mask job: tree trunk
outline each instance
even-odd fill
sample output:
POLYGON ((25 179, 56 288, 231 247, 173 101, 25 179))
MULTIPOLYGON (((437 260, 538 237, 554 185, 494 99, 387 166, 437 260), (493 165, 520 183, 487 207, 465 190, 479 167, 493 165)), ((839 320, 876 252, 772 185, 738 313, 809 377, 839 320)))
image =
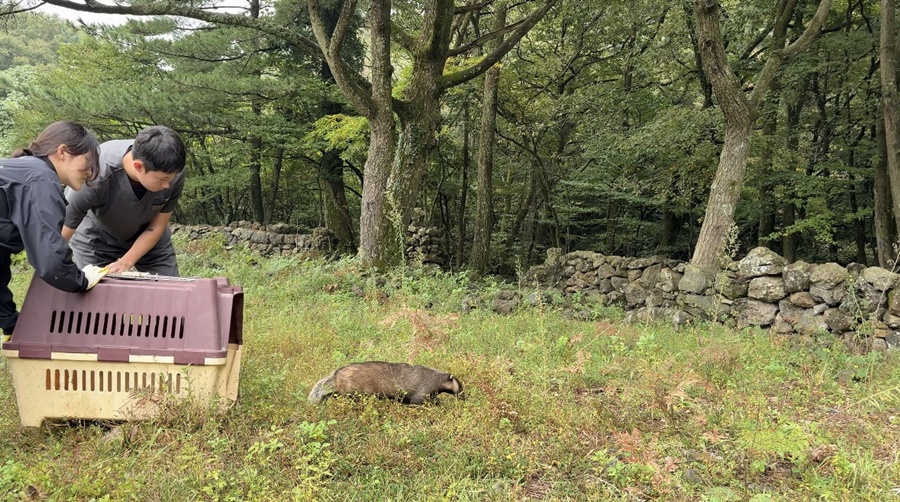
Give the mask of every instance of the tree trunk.
POLYGON ((352 219, 347 206, 344 178, 343 162, 337 150, 326 150, 322 155, 319 166, 319 171, 324 185, 323 201, 325 216, 325 226, 333 232, 339 240, 341 248, 348 252, 355 249, 356 243, 352 219))
POLYGON ((423 31, 413 47, 412 75, 404 93, 404 104, 396 110, 400 125, 400 132, 394 159, 387 185, 388 216, 392 226, 393 238, 388 244, 393 248, 390 252, 391 257, 402 250, 405 240, 405 231, 410 221, 411 211, 416 205, 427 169, 427 164, 432 152, 436 149, 436 132, 441 120, 439 99, 441 92, 437 83, 443 73, 449 48, 454 6, 453 0, 428 0, 423 7, 423 31))
POLYGON ((265 215, 263 203, 261 175, 261 171, 262 139, 255 135, 250 137, 250 159, 249 163, 250 175, 250 185, 251 203, 253 215, 253 221, 261 223, 265 223, 265 215))
POLYGON ((394 115, 392 105, 392 68, 390 60, 390 0, 372 0, 369 7, 370 55, 371 59, 372 105, 367 116, 369 121, 370 139, 365 169, 365 179, 361 201, 359 257, 363 266, 381 269, 400 262, 402 248, 388 244, 392 240, 390 224, 387 214, 385 194, 395 145, 394 130, 394 115))
MULTIPOLYGON (((773 163, 774 140, 778 127, 777 116, 777 96, 770 112, 766 118, 762 131, 765 142, 761 163, 763 171, 760 184, 759 205, 761 212, 759 222, 757 246, 765 246, 779 253, 780 249, 773 249, 777 241, 768 238, 775 231, 776 213, 776 205, 773 195, 775 186, 772 180, 775 169, 773 163)), ((793 3, 786 3, 782 1, 779 5, 778 13, 773 31, 773 36, 771 48, 777 50, 784 49, 789 22, 793 14, 793 3)), ((772 80, 771 86, 773 93, 777 93, 780 87, 777 77, 772 80)))
MULTIPOLYGON (((350 253, 354 252, 357 244, 355 234, 353 219, 348 208, 344 180, 344 163, 341 158, 342 150, 336 149, 328 149, 323 151, 319 161, 318 170, 324 188, 323 195, 323 207, 325 215, 325 226, 333 232, 339 240, 341 249, 345 252, 350 253)), ((328 33, 333 33, 340 20, 341 11, 344 1, 328 3, 322 10, 322 19, 328 33)), ((320 104, 320 115, 332 115, 344 113, 344 106, 327 93, 320 104)), ((322 80, 330 85, 335 84, 335 79, 330 67, 326 62, 322 61, 319 72, 322 80)))
MULTIPOLYGON (((799 236, 797 232, 786 232, 785 230, 795 224, 796 219, 795 203, 791 200, 794 196, 793 187, 785 186, 786 200, 781 203, 781 209, 782 217, 781 226, 783 230, 782 245, 782 255, 788 263, 795 263, 798 246, 799 236)), ((799 148, 799 142, 798 133, 802 110, 804 105, 808 83, 805 82, 795 100, 786 103, 786 120, 785 131, 786 137, 785 144, 787 152, 797 152, 799 148)))
POLYGON ((496 66, 485 73, 484 91, 477 163, 476 213, 475 218, 473 241, 469 262, 469 269, 477 276, 484 275, 490 259, 490 249, 493 206, 492 202, 493 190, 492 180, 493 176, 493 154, 494 132, 496 121, 498 84, 500 69, 496 66))
POLYGON ((713 107, 713 90, 704 70, 698 42, 693 12, 692 11, 691 0, 683 0, 683 8, 686 18, 686 22, 693 50, 695 70, 697 75, 704 98, 702 109, 713 107))
POLYGON ((725 139, 716 174, 712 184, 704 218, 691 263, 704 268, 717 269, 722 265, 721 260, 727 260, 726 248, 730 243, 726 240, 734 223, 735 210, 740 198, 749 150, 752 129, 749 115, 738 120, 732 120, 730 124, 726 123, 725 139))
MULTIPOLYGON (((782 242, 783 252, 783 256, 788 263, 794 263, 797 259, 798 238, 796 233, 791 233, 784 236, 782 242)), ((782 227, 786 228, 796 224, 796 209, 793 203, 785 203, 782 208, 782 227)))
MULTIPOLYGON (((865 229, 866 223, 865 219, 858 217, 854 220, 855 242, 857 250, 856 262, 864 265, 868 264, 866 253, 866 233, 865 229)), ((859 210, 856 193, 860 188, 861 183, 856 181, 852 175, 850 181, 849 200, 850 208, 852 213, 857 214, 859 210)))
POLYGON ((277 200, 280 182, 280 175, 283 165, 284 148, 280 146, 275 149, 275 155, 273 161, 272 179, 270 185, 269 196, 264 209, 265 213, 264 222, 266 224, 272 223, 273 215, 277 204, 277 200))
MULTIPOLYGON (((493 222, 493 157, 498 98, 498 87, 500 76, 500 67, 498 63, 486 71, 484 83, 477 163, 477 175, 476 210, 473 240, 469 263, 469 268, 477 278, 486 272, 490 259, 490 250, 493 222)), ((501 6, 495 16, 493 30, 501 30, 506 24, 506 7, 501 6)), ((501 38, 493 46, 499 45, 501 38)))
POLYGON ((897 61, 895 7, 895 0, 881 0, 880 67, 882 99, 882 110, 884 122, 886 163, 888 172, 895 228, 900 229, 900 163, 898 157, 898 149, 900 149, 900 118, 898 118, 897 61))
POLYGON ((657 252, 665 255, 670 256, 673 251, 678 232, 682 224, 681 220, 675 212, 670 209, 663 209, 660 235, 657 246, 657 252))
POLYGON ((606 204, 606 222, 604 252, 608 254, 616 254, 616 243, 620 203, 614 198, 610 198, 606 204))
POLYGON ((527 217, 535 199, 537 191, 536 182, 534 173, 531 173, 527 182, 528 190, 524 196, 520 196, 519 201, 519 208, 508 233, 508 237, 506 243, 506 247, 512 247, 517 238, 522 246, 524 242, 524 238, 521 234, 527 217))
MULTIPOLYGON (((821 0, 814 17, 801 35, 783 50, 776 50, 769 54, 757 77, 750 99, 745 96, 740 83, 728 64, 719 20, 720 14, 719 2, 715 0, 694 0, 694 11, 696 19, 698 45, 703 65, 724 118, 725 138, 716 174, 712 184, 704 218, 691 263, 702 268, 719 269, 727 244, 726 239, 734 222, 734 215, 743 184, 749 150, 753 122, 756 114, 775 78, 783 59, 804 50, 819 33, 825 17, 831 6, 833 0, 821 0)), ((780 5, 779 21, 787 14, 792 2, 780 5)))
POLYGON ((468 192, 468 174, 470 167, 470 161, 469 124, 470 118, 468 100, 464 105, 463 135, 460 200, 459 204, 457 218, 457 239, 456 262, 456 268, 461 270, 464 259, 466 236, 466 211, 468 192))
POLYGON ((712 184, 705 214, 691 263, 704 268, 718 269, 727 244, 726 240, 734 221, 734 215, 742 187, 749 150, 750 137, 752 130, 753 112, 737 78, 732 71, 727 61, 719 21, 719 2, 708 0, 697 0, 694 5, 697 24, 698 43, 703 64, 724 117, 725 123, 725 138, 716 174, 712 184))
MULTIPOLYGON (((256 133, 250 137, 251 152, 250 153, 250 182, 251 202, 254 221, 265 224, 265 213, 264 202, 262 192, 261 170, 262 148, 262 140, 256 133)), ((260 7, 259 0, 250 0, 250 17, 256 19, 259 17, 260 7)), ((251 109, 254 115, 258 118, 261 114, 261 106, 255 102, 251 102, 251 109)))
MULTIPOLYGON (((768 237, 775 231, 776 213, 776 206, 773 194, 775 186, 772 180, 774 173, 773 158, 774 140, 777 129, 777 121, 773 110, 772 116, 767 118, 763 127, 762 134, 766 144, 762 153, 761 164, 762 173, 759 184, 758 206, 760 211, 757 239, 757 246, 764 246, 772 249, 775 242, 768 237)), ((777 253, 780 250, 774 249, 777 253)))
POLYGON ((894 242, 894 222, 891 199, 890 183, 888 173, 887 164, 886 143, 884 135, 884 121, 876 121, 875 132, 878 156, 874 164, 873 185, 873 208, 874 216, 876 258, 880 267, 890 269, 894 258, 892 246, 894 242))
POLYGON ((538 186, 539 182, 536 176, 533 176, 531 190, 527 199, 527 206, 523 207, 524 213, 524 217, 522 221, 522 231, 518 256, 518 266, 524 267, 531 263, 531 256, 534 246, 536 229, 542 204, 538 186))

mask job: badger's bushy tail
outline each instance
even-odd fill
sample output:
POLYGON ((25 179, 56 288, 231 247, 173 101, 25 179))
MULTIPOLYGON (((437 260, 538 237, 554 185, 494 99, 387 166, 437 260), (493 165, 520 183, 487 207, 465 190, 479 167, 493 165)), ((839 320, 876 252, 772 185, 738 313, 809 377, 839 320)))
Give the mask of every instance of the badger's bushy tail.
POLYGON ((317 404, 321 403, 323 399, 332 394, 334 390, 333 381, 333 374, 319 380, 313 387, 308 397, 308 401, 312 404, 317 404))

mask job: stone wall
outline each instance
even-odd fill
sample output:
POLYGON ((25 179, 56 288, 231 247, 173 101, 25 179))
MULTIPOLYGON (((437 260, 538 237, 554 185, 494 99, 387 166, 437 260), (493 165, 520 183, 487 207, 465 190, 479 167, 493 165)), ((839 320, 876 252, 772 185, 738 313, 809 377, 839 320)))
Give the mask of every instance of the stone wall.
POLYGON ((319 256, 327 257, 335 255, 338 251, 339 242, 334 233, 325 228, 317 228, 308 234, 299 233, 296 227, 281 223, 266 226, 256 223, 240 221, 222 227, 206 225, 190 225, 170 224, 170 228, 173 234, 186 233, 190 239, 200 239, 211 233, 219 233, 224 235, 228 246, 240 244, 256 251, 265 256, 276 255, 290 256, 294 255, 319 256))
MULTIPOLYGON (((900 348, 900 275, 881 268, 852 264, 845 267, 835 263, 809 264, 801 261, 790 264, 774 252, 760 246, 718 274, 712 274, 686 263, 661 257, 629 258, 584 251, 565 254, 558 248, 548 249, 545 263, 531 268, 525 275, 526 285, 561 289, 566 294, 596 295, 603 304, 619 306, 627 311, 630 321, 664 321, 682 325, 696 319, 736 323, 739 327, 758 326, 780 333, 808 336, 830 333, 854 342, 865 339, 875 349, 900 348)), ((339 241, 332 232, 324 228, 316 228, 309 234, 299 233, 296 227, 284 224, 264 226, 248 222, 236 222, 224 227, 170 224, 173 233, 187 232, 189 238, 199 239, 210 233, 222 233, 228 245, 242 244, 265 255, 335 256, 339 250, 339 241)), ((410 226, 406 250, 408 261, 418 264, 429 263, 440 266, 445 264, 439 233, 410 226)))
POLYGON ((628 258, 583 251, 564 254, 558 249, 548 250, 545 264, 533 267, 526 273, 525 280, 531 285, 557 288, 568 294, 579 293, 598 296, 601 303, 619 306, 626 310, 631 321, 665 320, 680 325, 695 319, 734 322, 740 327, 759 326, 780 333, 807 336, 830 333, 854 342, 865 339, 875 349, 900 348, 900 275, 881 268, 852 264, 845 267, 835 263, 811 264, 800 261, 788 265, 780 255, 760 246, 719 274, 713 274, 683 262, 658 257, 628 258))
MULTIPOLYGON (((295 255, 331 257, 341 252, 339 239, 333 232, 324 227, 314 228, 310 234, 300 233, 297 227, 282 223, 267 225, 243 221, 238 221, 223 227, 204 225, 192 225, 170 224, 171 233, 187 233, 190 239, 200 239, 211 233, 219 233, 225 236, 227 245, 241 244, 265 256, 276 255, 290 256, 295 255)), ((437 228, 409 225, 405 251, 408 263, 412 265, 430 265, 442 268, 447 265, 447 259, 443 249, 443 236, 437 228)))
POLYGON ((405 254, 407 263, 411 265, 432 265, 444 269, 448 264, 447 256, 444 251, 444 246, 443 235, 439 228, 410 225, 407 230, 405 254))

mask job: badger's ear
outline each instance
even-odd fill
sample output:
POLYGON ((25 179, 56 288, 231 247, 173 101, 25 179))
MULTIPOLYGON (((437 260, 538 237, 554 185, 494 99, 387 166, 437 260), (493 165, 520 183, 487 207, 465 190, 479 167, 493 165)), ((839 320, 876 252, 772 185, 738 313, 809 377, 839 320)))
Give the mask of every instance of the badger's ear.
POLYGON ((452 381, 456 379, 455 378, 454 375, 450 374, 448 377, 448 381, 452 381))

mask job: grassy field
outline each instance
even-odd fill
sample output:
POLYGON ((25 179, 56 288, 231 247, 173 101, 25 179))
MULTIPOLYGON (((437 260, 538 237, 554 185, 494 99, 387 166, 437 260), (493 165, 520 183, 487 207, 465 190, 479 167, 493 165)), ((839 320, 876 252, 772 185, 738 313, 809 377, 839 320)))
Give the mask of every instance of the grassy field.
MULTIPOLYGON (((900 492, 900 354, 858 353, 826 337, 807 341, 709 324, 683 327, 631 325, 621 322, 621 314, 580 299, 548 294, 543 303, 501 317, 486 308, 460 314, 463 297, 476 293, 490 300, 502 284, 472 284, 464 275, 394 274, 378 277, 362 272, 351 259, 334 263, 259 257, 239 249, 224 252, 220 242, 180 243, 183 275, 224 276, 245 288, 244 355, 238 405, 226 412, 184 403, 166 403, 159 419, 118 424, 91 422, 46 423, 42 428, 20 428, 9 370, 0 371, 0 500, 278 501, 289 500, 810 500, 899 500, 900 492), (412 407, 384 401, 335 399, 314 407, 305 400, 312 384, 344 363, 372 359, 419 363, 454 373, 466 385, 466 401, 443 395, 441 404, 412 407)), ((13 280, 19 302, 31 272, 24 269, 13 280)))

